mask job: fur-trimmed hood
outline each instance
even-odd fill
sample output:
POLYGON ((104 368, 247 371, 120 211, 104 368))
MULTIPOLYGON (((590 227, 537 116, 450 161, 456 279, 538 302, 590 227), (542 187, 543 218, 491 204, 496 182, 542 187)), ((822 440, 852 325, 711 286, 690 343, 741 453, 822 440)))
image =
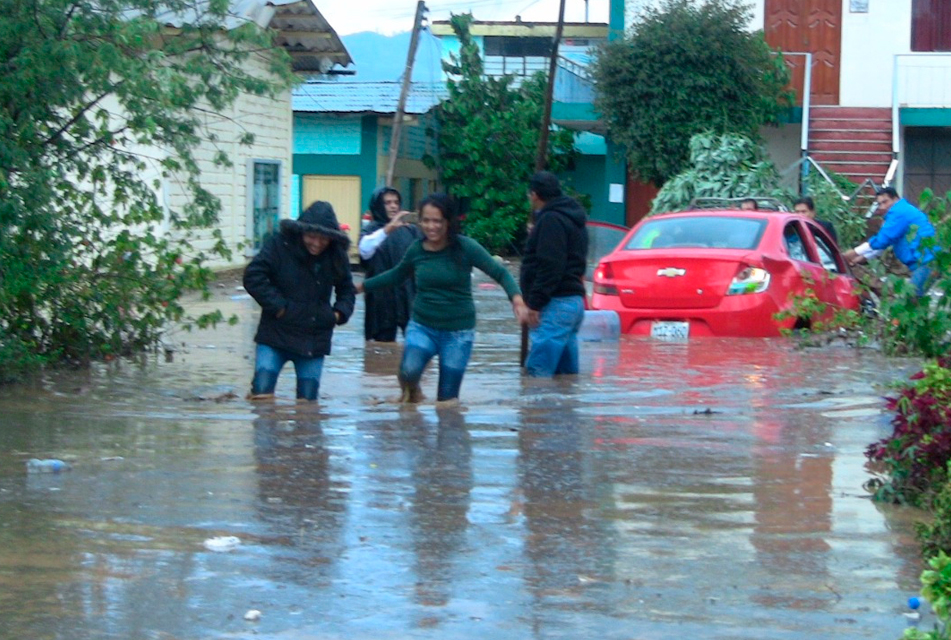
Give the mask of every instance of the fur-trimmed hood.
POLYGON ((346 250, 350 244, 350 239, 346 232, 342 231, 332 206, 329 202, 321 201, 316 201, 305 210, 301 214, 297 220, 285 219, 280 221, 280 229, 283 234, 299 235, 310 232, 315 232, 330 238, 332 242, 339 243, 346 250))

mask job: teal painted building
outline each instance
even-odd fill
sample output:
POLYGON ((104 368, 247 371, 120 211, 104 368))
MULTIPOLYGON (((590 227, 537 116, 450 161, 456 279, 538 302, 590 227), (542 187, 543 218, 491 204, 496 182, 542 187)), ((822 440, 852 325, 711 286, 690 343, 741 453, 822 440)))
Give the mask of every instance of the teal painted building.
MULTIPOLYGON (((565 186, 587 197, 590 202, 590 218, 625 225, 624 197, 625 171, 623 159, 604 138, 600 121, 592 107, 593 91, 587 68, 593 50, 608 39, 610 27, 603 23, 565 23, 558 53, 552 120, 554 125, 577 131, 576 145, 580 153, 573 166, 560 176, 565 186)), ((556 23, 520 22, 489 22, 475 20, 470 27, 470 32, 481 53, 486 74, 490 76, 513 75, 517 78, 548 70, 556 23)), ((459 42, 447 21, 435 21, 431 28, 433 34, 441 39, 443 59, 459 52, 459 42)), ((623 27, 623 11, 619 19, 623 27)))
MULTIPOLYGON (((317 199, 332 203, 341 223, 348 225, 355 246, 359 238, 361 220, 373 191, 384 184, 388 165, 393 123, 401 88, 398 82, 328 81, 303 83, 293 91, 293 140, 291 196, 292 210, 298 212, 317 199)), ((413 83, 406 102, 393 184, 403 195, 404 207, 412 208, 426 195, 437 189, 437 173, 422 162, 426 155, 437 156, 434 108, 445 95, 445 85, 413 83)))

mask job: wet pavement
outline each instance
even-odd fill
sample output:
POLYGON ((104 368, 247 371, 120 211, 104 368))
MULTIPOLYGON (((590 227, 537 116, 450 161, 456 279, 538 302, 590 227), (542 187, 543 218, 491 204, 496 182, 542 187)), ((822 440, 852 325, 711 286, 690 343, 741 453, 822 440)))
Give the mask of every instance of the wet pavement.
MULTIPOLYGON (((920 566, 909 509, 874 504, 865 492, 864 446, 889 432, 881 400, 888 383, 915 370, 917 363, 844 348, 798 350, 785 340, 705 340, 682 344, 637 339, 583 344, 583 371, 576 379, 548 382, 519 379, 517 330, 501 289, 478 280, 479 328, 459 411, 398 407, 394 374, 400 351, 392 346, 363 346, 361 310, 334 338, 334 353, 325 363, 319 407, 295 405, 292 367, 282 374, 275 403, 254 406, 243 398, 250 378, 256 307, 229 281, 206 306, 241 316, 238 326, 170 336, 179 349, 169 363, 162 356, 98 366, 91 371, 51 374, 34 386, 3 388, 0 398, 0 639, 277 639, 496 638, 721 639, 898 638, 907 624, 905 601, 917 591, 920 566), (25 460, 35 457, 64 458, 74 466, 69 473, 26 475, 25 460), (231 551, 209 551, 204 542, 227 535, 241 540, 231 551), (262 612, 258 622, 243 619, 249 609, 262 612)), ((423 391, 434 397, 435 374, 426 374, 423 391)))

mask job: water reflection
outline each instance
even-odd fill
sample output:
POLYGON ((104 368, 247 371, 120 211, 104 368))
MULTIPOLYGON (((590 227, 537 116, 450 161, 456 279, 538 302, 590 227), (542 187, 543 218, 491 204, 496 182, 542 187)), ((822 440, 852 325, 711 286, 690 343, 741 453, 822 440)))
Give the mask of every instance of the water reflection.
POLYGON ((413 488, 410 510, 410 528, 415 559, 414 566, 416 581, 414 601, 424 606, 443 606, 449 601, 459 553, 465 546, 473 474, 471 464, 471 443, 463 413, 457 409, 437 410, 438 424, 435 429, 421 421, 405 425, 415 431, 410 440, 413 446, 411 479, 413 488))
POLYGON ((801 609, 829 609, 836 603, 830 592, 829 553, 831 548, 826 539, 832 531, 832 469, 833 453, 823 444, 829 441, 826 424, 797 424, 776 418, 764 417, 757 421, 755 429, 758 439, 753 448, 753 472, 754 524, 750 539, 756 551, 756 563, 773 578, 770 582, 764 581, 754 599, 760 605, 801 609))
POLYGON ((264 405, 254 408, 254 456, 258 481, 258 510, 260 518, 296 552, 287 563, 281 563, 280 580, 288 579, 303 584, 325 583, 332 577, 334 564, 346 548, 340 536, 346 521, 348 483, 338 477, 346 472, 338 468, 342 462, 331 458, 321 424, 321 416, 317 407, 301 405, 291 408, 264 405))
POLYGON ((566 381, 520 381, 510 307, 498 291, 479 292, 479 343, 466 380, 466 411, 438 412, 430 402, 409 410, 393 404, 399 346, 364 346, 358 320, 338 329, 323 380, 320 407, 298 407, 284 396, 273 406, 252 406, 241 398, 210 402, 229 389, 245 389, 255 310, 248 306, 241 325, 192 334, 174 361, 103 367, 81 375, 53 373, 39 389, 15 389, 0 396, 0 638, 280 638, 385 638, 453 639, 735 637, 769 639, 899 637, 905 624, 900 612, 920 570, 907 510, 880 507, 861 495, 864 447, 888 429, 877 385, 902 375, 901 364, 864 351, 797 351, 782 341, 702 341, 680 345, 633 339, 582 345, 583 374, 566 381), (76 470, 65 476, 27 478, 22 463, 30 456, 69 457, 76 470), (218 535, 237 535, 243 543, 232 553, 212 553, 201 542, 218 535), (259 624, 241 619, 249 607, 265 611, 259 624))
POLYGON ((596 464, 592 460, 587 436, 589 432, 571 404, 551 395, 532 406, 521 410, 518 443, 518 479, 527 531, 524 550, 528 561, 525 577, 539 615, 548 607, 581 606, 600 610, 605 604, 589 591, 593 586, 613 580, 613 568, 609 559, 611 544, 606 535, 605 524, 598 516, 596 464), (554 402, 558 402, 557 410, 552 411, 554 402))

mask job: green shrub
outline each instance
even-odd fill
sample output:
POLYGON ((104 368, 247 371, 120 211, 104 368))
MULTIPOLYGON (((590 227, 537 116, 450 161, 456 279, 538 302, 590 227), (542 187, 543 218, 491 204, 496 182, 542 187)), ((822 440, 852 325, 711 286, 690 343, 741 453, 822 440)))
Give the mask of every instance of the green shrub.
POLYGON ((929 568, 924 571, 921 576, 922 589, 921 593, 930 604, 939 622, 938 628, 930 631, 922 631, 916 628, 910 628, 906 629, 903 637, 907 640, 949 640, 949 607, 951 607, 951 559, 944 552, 940 552, 935 556, 929 559, 928 564, 929 568))
POLYGON ((652 213, 686 210, 693 198, 737 198, 751 195, 773 197, 788 205, 792 196, 780 186, 780 175, 761 146, 750 138, 735 134, 718 135, 708 132, 692 136, 689 143, 690 155, 688 167, 665 183, 652 203, 652 213))
MULTIPOLYGON (((185 318, 179 295, 188 290, 205 290, 212 274, 204 265, 206 258, 230 254, 219 232, 204 250, 191 242, 197 229, 214 227, 221 204, 201 183, 199 156, 213 153, 216 165, 229 166, 227 155, 217 149, 251 141, 251 133, 221 140, 217 117, 228 113, 240 94, 267 96, 286 89, 294 80, 288 55, 275 42, 276 35, 249 22, 235 28, 228 2, 193 3, 183 0, 106 0, 89 3, 49 0, 37 3, 5 2, 0 39, 0 159, 0 368, 6 381, 46 363, 78 362, 140 350, 155 344, 166 324, 185 318), (185 196, 182 206, 167 206, 159 198, 164 181, 176 180, 185 196), (164 22, 169 15, 189 16, 191 20, 172 31, 164 22), (269 60, 269 77, 260 78, 251 58, 269 60)), ((198 320, 203 324, 221 317, 213 314, 198 320)))
POLYGON ((926 364, 922 371, 912 376, 909 382, 900 387, 898 396, 887 399, 887 408, 894 413, 892 434, 867 448, 866 455, 872 462, 881 464, 885 477, 876 494, 877 499, 903 503, 928 508, 945 487, 948 480, 948 466, 951 461, 951 372, 949 359, 940 359, 926 364))
MULTIPOLYGON (((450 23, 461 44, 459 54, 443 65, 450 78, 447 83, 449 96, 436 110, 438 125, 437 141, 439 150, 438 167, 441 181, 452 196, 458 200, 465 216, 464 231, 493 252, 510 252, 524 237, 530 211, 527 199, 527 186, 533 171, 540 132, 547 78, 541 73, 523 80, 519 86, 514 86, 514 76, 485 77, 477 43, 470 36, 471 14, 452 15, 450 23)), ((549 138, 547 168, 557 173, 566 168, 576 154, 573 131, 553 128, 549 138)), ((437 159, 428 156, 425 160, 429 166, 436 166, 437 159)))
POLYGON ((690 137, 701 132, 734 133, 756 140, 762 125, 776 122, 781 111, 788 107, 790 94, 786 89, 790 74, 781 56, 771 51, 760 32, 749 32, 750 6, 734 0, 665 0, 656 7, 650 6, 624 37, 607 43, 599 52, 591 69, 595 80, 595 106, 603 116, 610 137, 626 149, 631 171, 641 179, 660 185, 687 168, 690 137))
POLYGON ((34 373, 46 363, 47 358, 36 353, 32 345, 26 344, 14 336, 0 337, 0 384, 17 381, 34 373))

